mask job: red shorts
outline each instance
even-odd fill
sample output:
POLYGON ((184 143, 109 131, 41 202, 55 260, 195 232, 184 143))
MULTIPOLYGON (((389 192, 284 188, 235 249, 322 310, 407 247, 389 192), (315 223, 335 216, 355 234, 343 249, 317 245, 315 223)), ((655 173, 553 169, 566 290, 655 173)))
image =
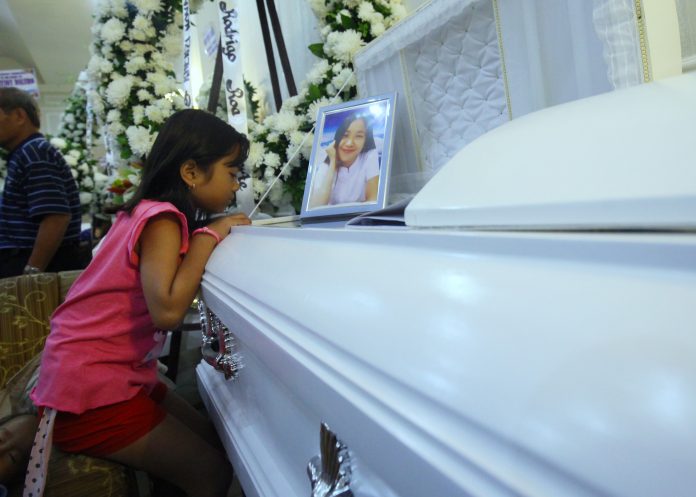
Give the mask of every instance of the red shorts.
POLYGON ((166 385, 159 382, 148 396, 142 389, 133 399, 89 410, 81 414, 57 412, 54 428, 53 441, 54 445, 65 452, 86 454, 91 456, 102 457, 125 448, 151 431, 166 417, 166 411, 159 405, 166 396, 168 390, 166 385))

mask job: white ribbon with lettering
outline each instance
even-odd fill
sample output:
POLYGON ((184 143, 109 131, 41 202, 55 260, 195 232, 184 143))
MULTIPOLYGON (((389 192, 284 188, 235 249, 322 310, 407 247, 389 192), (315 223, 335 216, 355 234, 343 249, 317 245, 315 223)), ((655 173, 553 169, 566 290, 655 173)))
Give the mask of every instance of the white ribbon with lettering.
POLYGON ((247 120, 246 103, 242 67, 239 46, 239 12, 232 0, 224 1, 218 1, 220 25, 223 68, 223 86, 225 90, 228 114, 228 122, 239 132, 247 134, 247 120))
POLYGON ((191 75, 191 25, 189 0, 183 0, 182 4, 183 14, 183 79, 184 103, 187 108, 191 108, 192 100, 191 75))
MULTIPOLYGON (((246 99, 240 50, 239 13, 235 0, 220 1, 218 1, 218 8, 220 24, 223 71, 222 85, 226 96, 228 123, 234 127, 237 131, 246 135, 248 134, 247 121, 246 99)), ((253 194, 251 186, 252 182, 250 178, 247 182, 247 187, 240 190, 236 193, 238 209, 248 214, 253 210, 253 194)))

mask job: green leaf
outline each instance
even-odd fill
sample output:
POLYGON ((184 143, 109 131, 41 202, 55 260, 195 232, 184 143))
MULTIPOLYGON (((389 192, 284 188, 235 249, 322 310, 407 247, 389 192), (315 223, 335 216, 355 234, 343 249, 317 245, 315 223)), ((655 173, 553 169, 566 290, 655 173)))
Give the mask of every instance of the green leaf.
POLYGON ((392 13, 390 8, 386 6, 382 5, 378 2, 374 2, 373 4, 375 11, 381 14, 385 17, 389 17, 392 13))
POLYGON ((324 53, 323 43, 316 43, 308 46, 309 50, 316 56, 320 58, 326 58, 325 51, 324 53))
POLYGON ((312 103, 322 97, 322 93, 321 89, 318 85, 314 84, 310 84, 309 88, 308 89, 308 98, 312 103))
POLYGON ((342 14, 340 15, 341 19, 341 26, 345 29, 354 29, 356 26, 356 24, 352 17, 342 14))

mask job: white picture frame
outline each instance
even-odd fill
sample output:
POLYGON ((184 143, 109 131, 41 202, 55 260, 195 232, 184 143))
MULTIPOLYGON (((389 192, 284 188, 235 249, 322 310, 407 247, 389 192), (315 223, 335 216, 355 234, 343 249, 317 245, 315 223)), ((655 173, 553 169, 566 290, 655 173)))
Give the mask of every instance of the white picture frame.
POLYGON ((386 202, 392 151, 392 139, 396 98, 396 92, 323 107, 319 109, 300 216, 303 220, 320 221, 324 218, 349 217, 385 207, 386 202))

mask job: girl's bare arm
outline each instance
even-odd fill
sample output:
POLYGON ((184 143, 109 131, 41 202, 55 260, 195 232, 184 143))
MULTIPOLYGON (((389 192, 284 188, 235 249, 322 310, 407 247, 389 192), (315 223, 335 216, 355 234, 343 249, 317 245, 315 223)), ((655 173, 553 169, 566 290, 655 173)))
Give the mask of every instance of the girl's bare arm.
MULTIPOLYGON (((175 328, 180 324, 198 290, 205 267, 217 241, 210 235, 199 235, 191 237, 188 253, 180 260, 179 249, 181 245, 181 229, 178 219, 172 214, 162 214, 151 219, 143 230, 139 240, 141 282, 149 312, 156 327, 167 330, 175 328)), ((232 226, 250 224, 249 218, 242 214, 220 218, 208 226, 213 229, 223 238, 228 234, 232 226)))

